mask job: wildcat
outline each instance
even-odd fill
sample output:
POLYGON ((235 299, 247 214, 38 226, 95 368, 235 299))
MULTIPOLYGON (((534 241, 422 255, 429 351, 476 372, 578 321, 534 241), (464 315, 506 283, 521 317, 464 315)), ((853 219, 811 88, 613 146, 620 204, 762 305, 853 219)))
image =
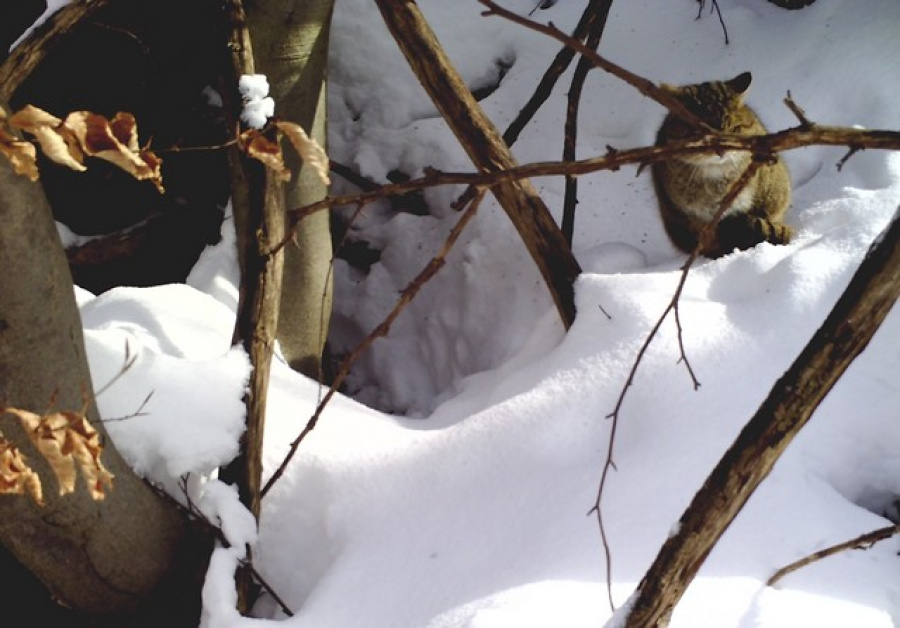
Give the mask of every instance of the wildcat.
MULTIPOLYGON (((664 225, 670 239, 678 249, 690 253, 697 247, 701 230, 711 221, 722 200, 750 163, 752 156, 748 151, 726 151, 722 154, 712 153, 686 154, 653 164, 652 173, 664 225)), ((748 249, 762 242, 785 244, 790 241, 793 230, 782 221, 791 200, 791 185, 787 169, 782 159, 778 156, 774 161, 762 165, 723 216, 712 238, 700 252, 707 257, 718 257, 739 249, 748 249)), ((767 131, 757 116, 743 101, 752 79, 748 71, 728 81, 715 81, 677 87, 661 86, 674 95, 692 112, 714 129, 727 133, 743 135, 765 135, 767 131)), ((696 130, 673 114, 668 114, 658 132, 656 145, 702 136, 703 132, 696 130)))

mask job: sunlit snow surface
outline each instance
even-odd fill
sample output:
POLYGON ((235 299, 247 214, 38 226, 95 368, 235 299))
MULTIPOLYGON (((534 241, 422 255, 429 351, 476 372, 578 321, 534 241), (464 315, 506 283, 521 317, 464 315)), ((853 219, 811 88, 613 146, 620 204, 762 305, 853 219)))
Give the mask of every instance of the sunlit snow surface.
MULTIPOLYGON (((254 564, 296 614, 289 620, 265 597, 248 620, 233 612, 236 553, 218 549, 206 581, 203 625, 213 628, 278 625, 323 628, 464 628, 597 627, 609 620, 603 555, 592 507, 609 437, 609 415, 643 340, 672 296, 683 260, 662 232, 648 175, 627 169, 582 177, 574 249, 585 270, 577 285, 578 319, 565 334, 535 268, 502 210, 486 201, 442 270, 363 361, 350 382, 360 401, 408 415, 388 415, 339 395, 265 502, 254 564)), ((796 242, 784 247, 765 246, 695 266, 680 303, 686 350, 702 386, 695 392, 678 353, 674 323, 668 321, 647 354, 622 409, 612 474, 602 505, 613 553, 612 592, 623 605, 708 472, 829 311, 868 248, 900 203, 900 156, 865 150, 836 171, 843 149, 815 147, 785 154, 796 186, 789 221, 797 228, 796 242)), ((900 321, 895 313, 833 391, 714 550, 673 616, 672 628, 890 627, 900 620, 900 561, 896 539, 820 561, 767 588, 764 583, 781 565, 886 524, 900 491, 900 430, 897 426, 900 321)), ((224 486, 204 481, 236 452, 249 362, 230 342, 237 296, 230 220, 223 245, 206 253, 186 286, 115 290, 97 298, 79 292, 94 380, 99 388, 121 370, 127 352, 135 362, 99 399, 102 413, 108 426, 118 447, 139 472, 177 492, 179 475, 191 473, 193 491, 207 494, 206 509, 232 522, 233 539, 253 540, 224 486)), ((894 0, 823 0, 793 13, 760 0, 719 0, 731 43, 726 47, 718 19, 687 0, 614 2, 600 53, 655 82, 684 83, 754 73, 749 101, 772 130, 797 124, 782 101, 788 90, 813 122, 900 129, 900 5, 894 0)), ((472 166, 409 71, 369 0, 337 0, 331 54, 331 157, 381 181, 394 169, 416 177, 426 166, 469 172, 472 166)), ((386 315, 400 291, 439 248, 454 222, 456 188, 428 191, 430 215, 396 214, 383 204, 367 208, 350 235, 382 253, 368 271, 337 261, 333 350, 346 352, 386 315)), ((498 62, 511 66, 496 91, 480 103, 501 130, 517 114, 557 50, 557 44, 496 17, 485 18, 475 0, 421 0, 421 6, 468 83, 475 89, 496 81, 498 62)), ((651 143, 665 111, 632 88, 597 70, 587 78, 579 130, 579 157, 651 143)), ((273 366, 265 459, 270 474, 313 411, 323 391, 276 360, 273 366)), ((513 149, 521 162, 559 159, 569 72, 513 149)), ((562 0, 533 17, 571 31, 586 3, 562 0)), ((534 181, 558 218, 562 181, 547 178, 534 181)), ((507 0, 506 6, 527 14, 538 0, 507 0)))

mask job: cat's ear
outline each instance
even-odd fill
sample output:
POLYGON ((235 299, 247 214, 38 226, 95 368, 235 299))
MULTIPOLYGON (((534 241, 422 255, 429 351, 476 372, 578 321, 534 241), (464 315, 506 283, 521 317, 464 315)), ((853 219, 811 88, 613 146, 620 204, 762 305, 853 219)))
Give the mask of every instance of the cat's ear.
POLYGON ((745 72, 730 80, 725 83, 728 88, 737 95, 744 95, 748 90, 752 81, 752 76, 750 72, 745 72))

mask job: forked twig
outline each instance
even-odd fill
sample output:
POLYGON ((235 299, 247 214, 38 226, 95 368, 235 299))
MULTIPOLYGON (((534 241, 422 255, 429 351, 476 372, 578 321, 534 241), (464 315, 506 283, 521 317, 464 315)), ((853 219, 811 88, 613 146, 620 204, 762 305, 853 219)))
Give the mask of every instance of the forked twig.
POLYGON ((720 203, 714 216, 701 232, 698 244, 683 265, 678 283, 671 299, 640 347, 613 410, 606 418, 611 420, 610 438, 594 505, 588 514, 594 514, 597 520, 604 552, 605 560, 608 601, 612 610, 616 609, 612 594, 612 554, 609 539, 603 522, 601 502, 610 470, 615 470, 614 447, 622 407, 645 355, 669 314, 674 313, 681 362, 685 365, 695 390, 699 388, 700 384, 690 363, 683 341, 683 331, 680 320, 679 309, 679 302, 691 268, 700 255, 700 252, 713 235, 719 222, 734 201, 765 161, 761 158, 752 160, 740 177, 736 180, 720 203))
POLYGON ((658 87, 650 81, 606 59, 584 43, 568 35, 551 24, 545 25, 519 15, 500 6, 491 0, 477 0, 488 9, 482 14, 488 16, 495 15, 549 36, 570 47, 585 57, 598 67, 631 85, 643 94, 653 99, 683 120, 700 129, 710 129, 710 127, 692 112, 673 95, 658 87))

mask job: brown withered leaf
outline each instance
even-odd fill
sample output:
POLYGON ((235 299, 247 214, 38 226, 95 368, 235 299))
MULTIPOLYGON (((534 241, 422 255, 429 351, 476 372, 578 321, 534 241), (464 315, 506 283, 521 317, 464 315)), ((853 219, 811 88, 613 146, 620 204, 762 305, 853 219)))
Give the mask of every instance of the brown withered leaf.
POLYGON ((160 193, 164 192, 160 167, 162 160, 150 151, 139 151, 137 137, 136 122, 131 114, 119 113, 110 121, 103 116, 86 111, 81 111, 68 114, 64 123, 73 133, 85 154, 106 160, 127 172, 139 180, 148 180, 154 184, 160 193))
POLYGON ((274 171, 282 180, 287 181, 292 177, 285 165, 280 144, 268 138, 256 129, 249 129, 240 134, 241 144, 248 155, 261 162, 268 168, 274 171))
POLYGON ((9 118, 9 124, 13 127, 21 130, 35 137, 46 157, 57 163, 77 171, 83 171, 87 169, 83 164, 83 154, 71 130, 64 125, 62 120, 43 110, 31 105, 27 105, 9 118))
POLYGON ((0 433, 0 495, 23 495, 27 492, 39 506, 44 504, 41 481, 38 474, 28 466, 22 453, 0 433))
POLYGON ((0 410, 17 416, 34 444, 51 466, 58 481, 61 495, 74 492, 77 477, 76 468, 80 468, 85 477, 90 495, 95 500, 101 500, 105 498, 104 485, 111 488, 113 476, 104 466, 100 458, 102 448, 99 435, 90 424, 82 412, 55 412, 42 415, 16 408, 5 407, 0 410))
POLYGON ((16 174, 27 176, 32 181, 36 181, 39 177, 36 161, 36 149, 34 145, 29 142, 22 141, 9 134, 0 126, 0 153, 10 161, 16 174))
POLYGON ((305 162, 312 167, 322 182, 326 185, 330 185, 330 178, 329 173, 330 169, 328 156, 322 147, 314 139, 309 137, 302 127, 295 123, 284 121, 276 121, 275 126, 285 134, 294 148, 305 162))

